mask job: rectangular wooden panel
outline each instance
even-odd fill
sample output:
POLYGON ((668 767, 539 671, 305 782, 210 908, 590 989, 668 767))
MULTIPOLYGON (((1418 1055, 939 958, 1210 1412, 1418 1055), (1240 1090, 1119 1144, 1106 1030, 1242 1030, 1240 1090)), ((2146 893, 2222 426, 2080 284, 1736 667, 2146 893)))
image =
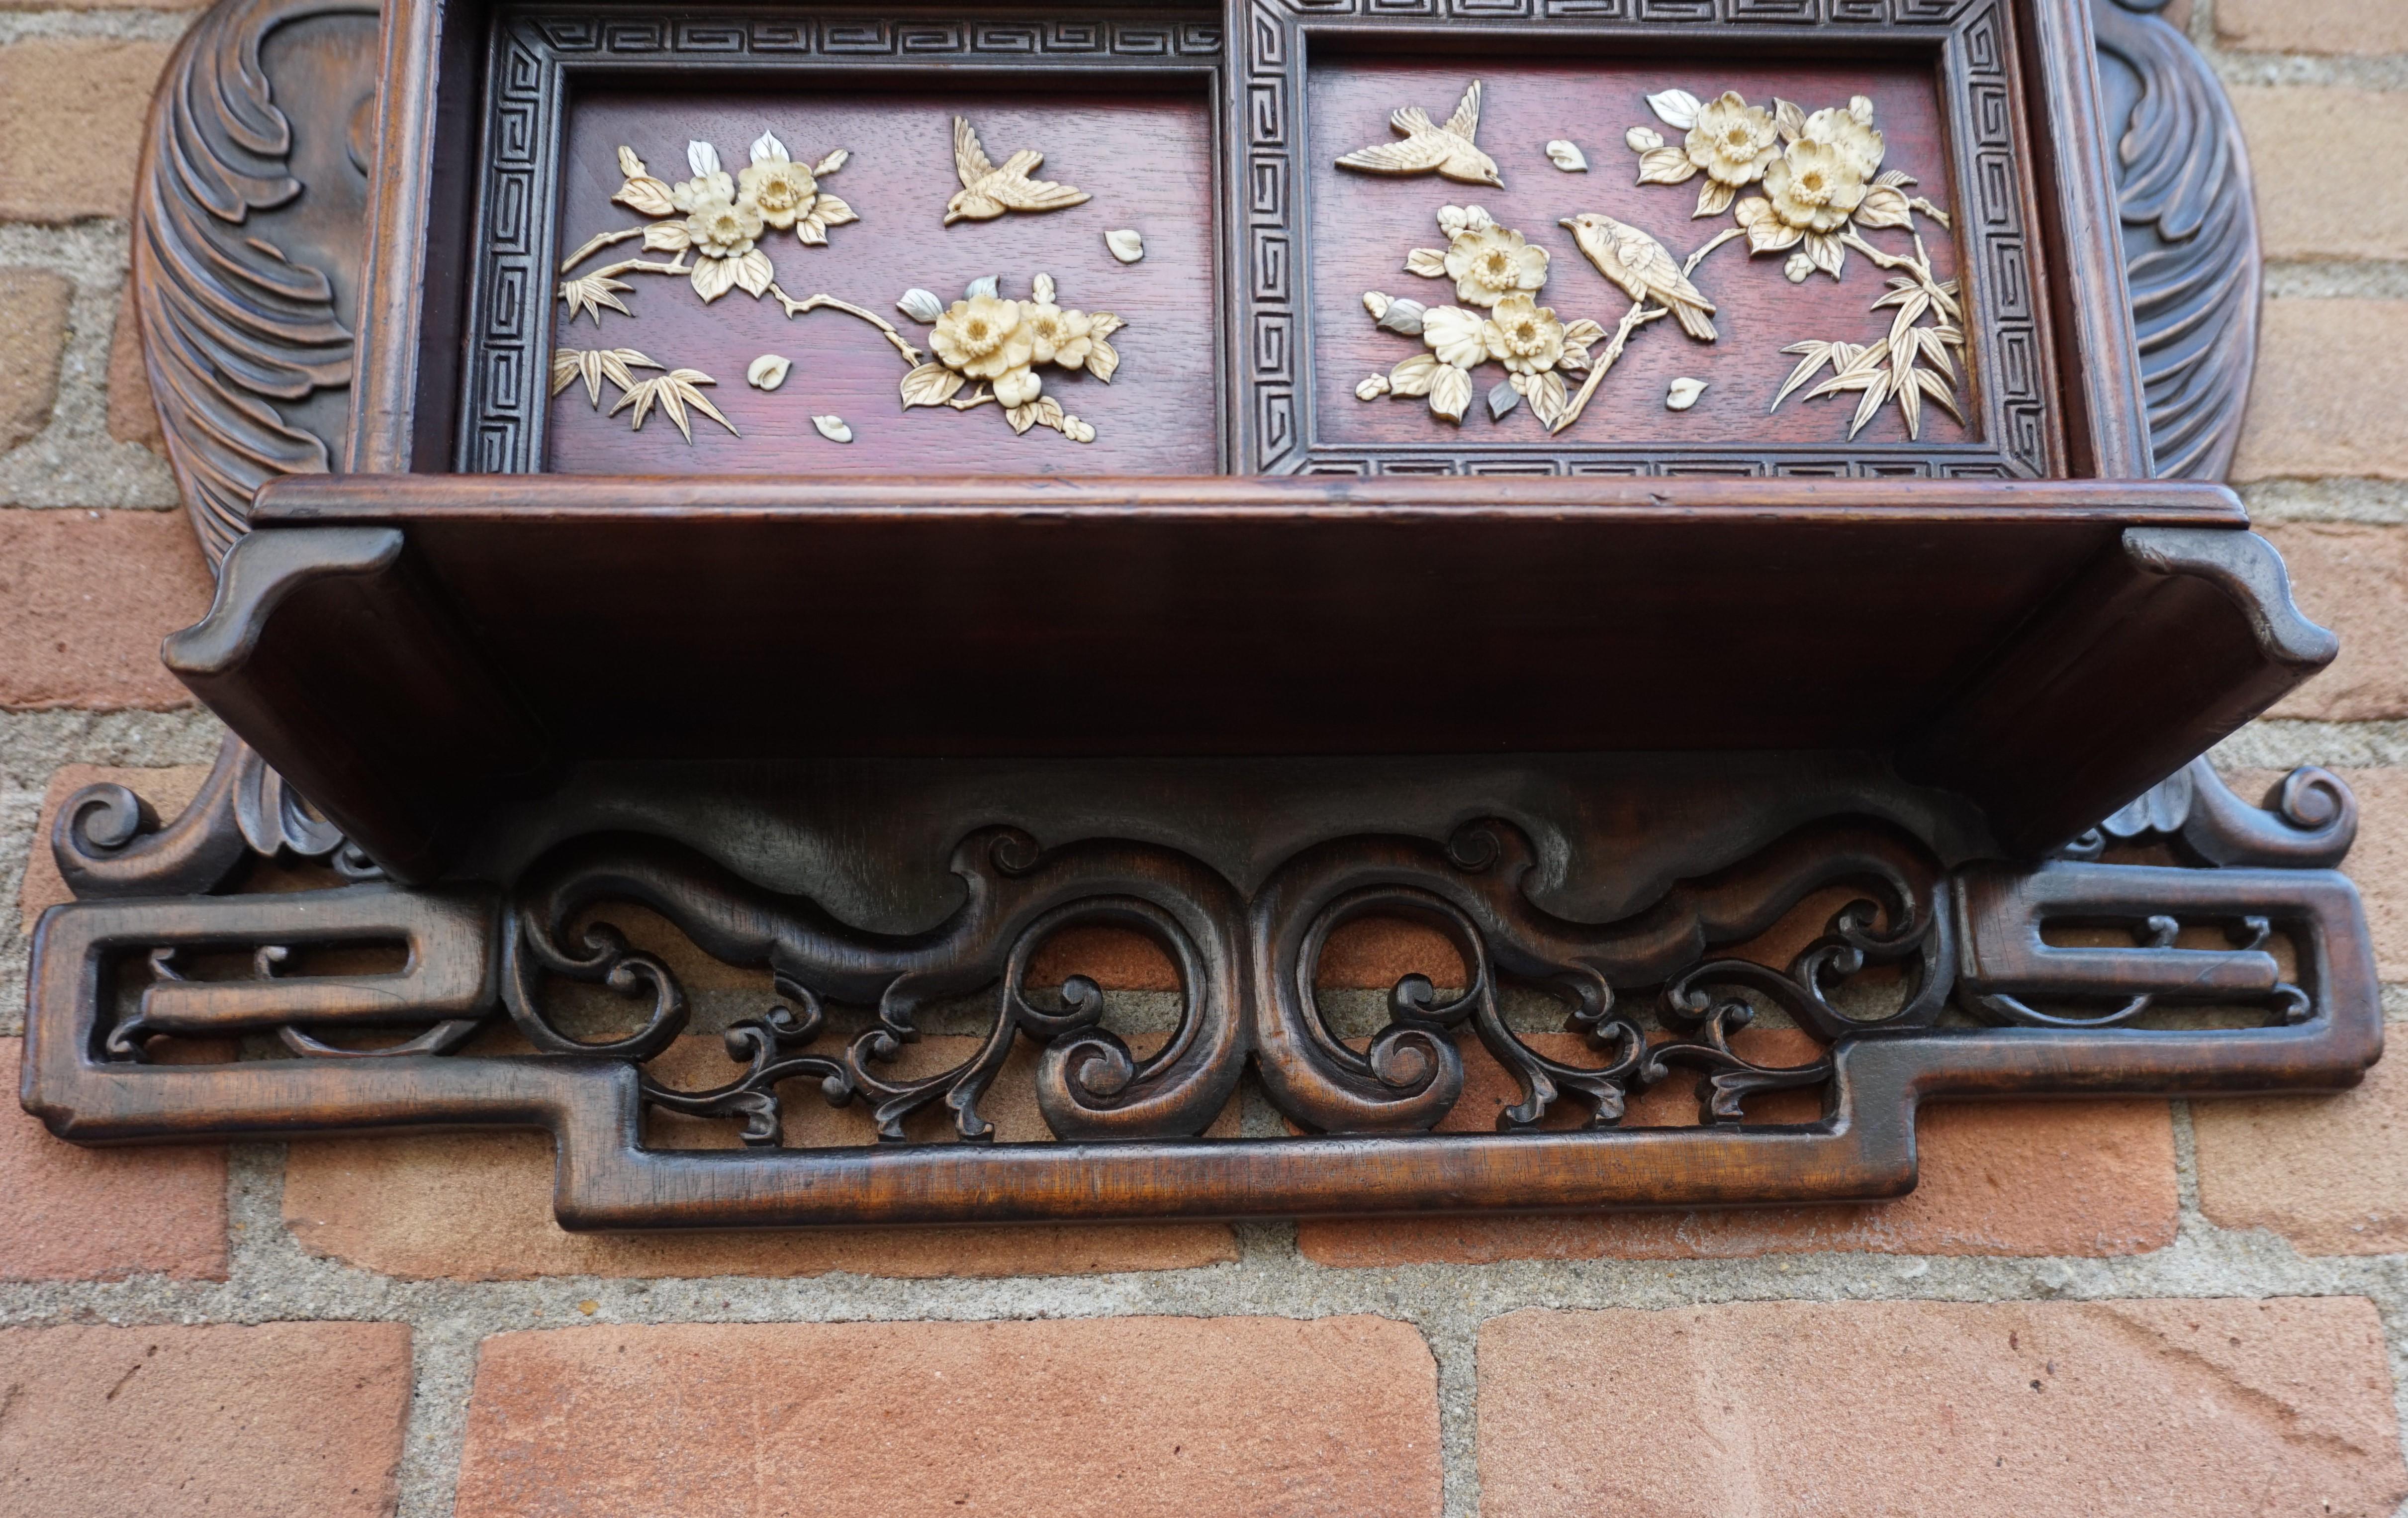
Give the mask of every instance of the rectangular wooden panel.
MULTIPOLYGON (((826 229, 824 246, 810 247, 774 227, 758 238, 783 293, 799 301, 824 292, 882 315, 924 352, 931 329, 904 316, 895 303, 915 286, 951 304, 978 278, 998 275, 1005 297, 1029 299, 1033 275, 1051 274, 1063 308, 1119 314, 1128 324, 1110 339, 1124 358, 1111 383, 1054 366, 1041 370, 1048 393, 1096 428, 1095 442, 1082 446, 1042 427, 1016 438, 995 406, 970 412, 901 407, 897 387, 909 365, 875 326, 830 308, 789 317, 777 300, 734 290, 706 304, 684 277, 628 272, 630 317, 607 308, 556 325, 556 347, 633 347, 665 365, 703 370, 718 381, 703 391, 742 434, 737 438, 703 419, 692 443, 657 415, 636 431, 606 384, 598 408, 577 385, 552 398, 544 467, 556 472, 873 475, 936 469, 958 474, 1207 474, 1220 468, 1211 98, 1199 82, 1188 89, 1107 93, 1062 87, 869 93, 793 88, 694 93, 608 88, 571 99, 560 178, 557 245, 572 251, 595 235, 645 223, 613 197, 623 184, 616 150, 626 145, 664 181, 689 179, 688 142, 710 142, 731 173, 747 164, 747 146, 768 130, 805 165, 839 147, 852 156, 826 182, 860 220, 826 229), (943 224, 947 200, 957 192, 952 125, 956 114, 973 122, 996 163, 1025 148, 1045 153, 1040 177, 1079 186, 1094 198, 1064 210, 943 224), (764 353, 790 358, 789 378, 773 393, 745 384, 747 365, 764 353), (1123 227, 1141 233, 1146 256, 1125 265, 1108 251, 1104 233, 1123 227), (813 415, 842 417, 853 439, 839 445, 814 430, 813 415)), ((630 256, 667 263, 633 241, 601 251, 578 266, 582 275, 630 256)))

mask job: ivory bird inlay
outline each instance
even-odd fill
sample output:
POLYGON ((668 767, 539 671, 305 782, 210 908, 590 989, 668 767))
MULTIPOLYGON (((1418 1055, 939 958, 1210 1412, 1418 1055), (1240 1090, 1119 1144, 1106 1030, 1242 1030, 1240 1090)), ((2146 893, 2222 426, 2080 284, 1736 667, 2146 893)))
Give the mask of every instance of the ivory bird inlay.
POLYGON ((1458 182, 1503 187, 1496 162, 1475 145, 1483 89, 1480 79, 1472 80, 1455 113, 1444 123, 1435 123, 1420 107, 1403 107, 1391 113, 1391 124, 1403 140, 1369 146, 1337 159, 1338 165, 1375 173, 1403 176, 1433 171, 1458 182))
POLYGON ((976 132, 967 119, 955 117, 953 134, 956 168, 963 188, 949 200, 943 221, 947 226, 960 220, 992 220, 1010 211, 1042 212, 1075 207, 1091 199, 1089 193, 1066 184, 1029 179, 1029 172, 1042 165, 1043 154, 1027 149, 1010 155, 1000 167, 990 161, 976 132))
POLYGON ((1664 305, 1690 337, 1712 342, 1718 336, 1711 316, 1716 308, 1697 289, 1667 250, 1647 233, 1599 213, 1584 213, 1558 222, 1572 231, 1576 244, 1593 265, 1636 302, 1653 299, 1664 305))

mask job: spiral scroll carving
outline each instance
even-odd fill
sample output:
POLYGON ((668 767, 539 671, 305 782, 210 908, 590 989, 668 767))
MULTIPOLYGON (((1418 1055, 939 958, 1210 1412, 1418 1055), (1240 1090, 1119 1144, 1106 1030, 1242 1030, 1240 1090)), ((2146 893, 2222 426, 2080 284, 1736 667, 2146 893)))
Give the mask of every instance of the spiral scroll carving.
POLYGON ((740 1021, 726 1037, 738 1074, 709 1091, 682 1092, 647 1081, 646 1097, 669 1111, 736 1119, 748 1144, 781 1142, 780 1086, 809 1078, 825 1101, 866 1105, 881 1139, 901 1140, 915 1115, 941 1110, 961 1139, 995 1138, 982 1105, 1023 1039, 1036 1048, 1038 1109, 1057 1138, 1093 1139, 1199 1135, 1223 1110, 1250 1062, 1273 1105, 1297 1127, 1328 1134, 1429 1130, 1448 1116, 1465 1089, 1461 1035, 1473 1036, 1520 1088, 1498 1123, 1508 1133, 1539 1127, 1568 1101, 1592 1127, 1619 1123, 1628 1093, 1683 1067, 1705 1068, 1713 1117, 1734 1121, 1748 1091, 1821 1081, 1828 1067, 1770 1072, 1734 1055, 1727 1036, 1754 1014, 1751 992, 1825 1038, 1928 1025, 1948 995, 1953 945, 1939 867, 1911 839, 1868 823, 1807 828, 1722 874, 1676 886, 1649 910, 1603 925, 1556 918, 1533 901, 1539 861, 1528 838, 1508 823, 1468 825, 1443 846, 1410 838, 1356 838, 1317 846, 1289 860, 1249 899, 1192 857, 1153 845, 1095 841, 1050 851, 1006 828, 971 835, 953 854, 963 904, 925 933, 884 937, 849 930, 809 901, 764 891, 680 844, 609 835, 566 846, 527 876, 506 914, 501 985, 512 1019, 539 1052, 651 1060, 686 1025, 686 1002, 667 967, 591 913, 615 901, 651 908, 716 959, 770 970, 781 1000, 766 1017, 740 1021), (1047 940, 1092 924, 1132 930, 1156 944, 1177 971, 1178 1025, 1146 1054, 1104 1024, 1102 993, 1076 975, 1042 1004, 1029 988, 1030 967, 1047 940), (1425 975, 1404 976, 1389 993, 1386 1023, 1358 1045, 1334 1030, 1316 995, 1317 967, 1335 932, 1365 916, 1411 919, 1436 928, 1456 950, 1465 983, 1442 992, 1425 975), (1784 972, 1709 953, 1762 934, 1811 894, 1843 883, 1863 892, 1784 972), (638 1030, 609 1041, 580 1039, 560 1029, 545 1006, 547 977, 603 984, 640 1004, 638 1030), (990 1010, 976 1052, 946 1069, 896 1073, 929 1008, 983 997, 990 1010), (1577 1060, 1542 1053, 1507 1020, 1504 995, 1514 984, 1551 994, 1590 1053, 1577 1060), (1872 964, 1906 966, 1905 990, 1885 1015, 1844 1011, 1828 998, 1835 985, 1872 964), (1668 1041, 1654 1045, 1617 995, 1659 985, 1668 1041), (823 1000, 875 1009, 874 1020, 842 1043, 827 1038, 823 1000))

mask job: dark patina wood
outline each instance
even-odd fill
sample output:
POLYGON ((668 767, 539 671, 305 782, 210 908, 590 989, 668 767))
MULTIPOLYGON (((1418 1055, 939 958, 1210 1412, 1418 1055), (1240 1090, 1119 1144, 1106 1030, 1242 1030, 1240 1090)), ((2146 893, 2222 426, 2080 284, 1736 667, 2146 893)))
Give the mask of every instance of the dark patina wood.
POLYGON ((1870 1199, 1912 1187, 1916 1105, 1946 1096, 2341 1089, 2380 1054, 2381 1016, 2365 923, 2339 863, 2358 821, 2345 785, 2303 769, 2258 810, 2193 757, 2332 659, 2229 492, 2133 480, 2215 474, 2238 422, 2254 291, 2245 173, 2221 97, 2158 19, 2102 12, 2103 93, 2078 0, 1609 0, 1428 7, 1277 0, 1185 11, 982 5, 710 9, 400 0, 386 8, 380 167, 367 190, 350 478, 311 474, 350 368, 348 204, 326 127, 366 13, 251 0, 215 11, 172 69, 138 212, 146 333, 189 494, 225 565, 217 606, 167 659, 238 735, 188 813, 165 821, 122 786, 69 797, 50 842, 78 900, 38 928, 22 1098, 59 1136, 90 1144, 455 1126, 546 1128, 560 1146, 559 1217, 580 1228, 1335 1214, 1870 1199), (1611 322, 1615 303, 1539 211, 1562 200, 1677 233, 1688 196, 1632 191, 1615 141, 1661 84, 1876 102, 1892 156, 1958 216, 1935 262, 1965 281, 1969 417, 1907 440, 1890 414, 1851 443, 1828 403, 1766 413, 1776 340, 1865 326, 1873 274, 1799 290, 1734 247, 1705 268, 1731 348, 1648 332, 1576 435, 1355 401, 1356 375, 1405 351, 1362 315, 1440 204, 1475 201, 1547 239, 1556 308, 1611 322), (867 326, 647 286, 643 344, 683 365, 705 339, 740 439, 630 431, 544 384, 553 344, 633 340, 616 314, 569 334, 551 286, 563 249, 607 225, 616 143, 673 166, 689 134, 738 147, 768 111, 802 152, 876 142, 923 156, 952 109, 986 118, 992 147, 1037 137, 1097 202, 1054 217, 935 228, 944 165, 859 159, 841 182, 867 219, 778 262, 782 285, 865 301, 1040 269, 1130 322, 1093 447, 1010 436, 990 417, 893 409, 894 356, 867 326), (242 192, 258 225, 332 270, 233 340, 203 322, 239 209, 169 171, 259 112, 253 54, 293 126, 294 184, 242 192), (1439 107, 1477 73, 1508 188, 1364 179, 1331 166, 1399 102, 1439 107), (1317 984, 1332 938, 1369 916, 1434 930, 1461 984, 1400 980, 1379 1026, 1340 1036, 1317 984), (695 1011, 664 945, 616 925, 631 914, 775 991, 726 1030, 727 1080, 679 1091, 650 1067, 695 1011), (1179 1014, 1159 1040, 1115 1033, 1092 982, 1036 981, 1047 946, 1098 931, 1140 936, 1173 968, 1179 1014), (1474 1043, 1520 1084, 1496 1138, 1439 1137, 1474 1043), (781 1147, 792 1101, 866 1108, 880 1143, 848 1151, 781 1147), (941 1071, 899 1058, 939 1004, 985 1008, 977 1053, 941 1071), (1028 1079, 1055 1143, 997 1146, 980 1107, 1003 1079, 1028 1079), (642 1141, 647 1110, 736 1124, 744 1152, 664 1152, 642 1141), (1622 1130, 1630 1092, 1696 1079, 1702 1127, 1622 1130), (357 884, 288 895, 231 895, 259 861, 323 862, 357 884), (1301 1137, 1201 1138, 1248 1079, 1301 1137), (154 1065, 155 1042, 274 1035, 285 1058, 154 1065), (1826 1046, 1802 1065, 1765 1067, 1732 1035, 1771 1014, 1826 1046), (1823 927, 1784 965, 1736 956, 1770 928, 1812 913, 1823 927), (1750 1124, 1752 1096, 1821 1090, 1820 1123, 1750 1124), (798 361, 774 411, 739 381, 755 349, 798 361), (1527 992, 1552 995, 1581 1053, 1530 1043, 1527 992), (628 998, 616 1032, 580 1031, 572 990, 628 998), (1590 150, 1590 175, 1561 176, 1533 150, 1561 134, 1590 150), (1099 232, 1140 222, 1148 262, 1111 262, 1099 232), (796 423, 830 409, 856 425, 842 451, 796 423), (1680 373, 1713 380, 1691 413, 1657 401, 1680 373), (2189 867, 2104 862, 2156 844, 2189 867), (1210 470, 1390 478, 1240 480, 1210 470))

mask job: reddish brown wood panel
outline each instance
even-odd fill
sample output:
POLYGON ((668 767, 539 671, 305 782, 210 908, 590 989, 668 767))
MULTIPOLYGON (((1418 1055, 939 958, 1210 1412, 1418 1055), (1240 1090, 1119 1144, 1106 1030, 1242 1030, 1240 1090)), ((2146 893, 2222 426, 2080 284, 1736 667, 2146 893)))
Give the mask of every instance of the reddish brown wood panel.
MULTIPOLYGON (((1587 316, 1611 331, 1631 303, 1584 259, 1561 219, 1594 210, 1643 229, 1683 260, 1733 222, 1730 214, 1693 219, 1702 175, 1684 185, 1637 184, 1638 156, 1624 142, 1628 128, 1646 125, 1675 144, 1684 136, 1648 109, 1647 94, 1676 86, 1707 99, 1728 88, 1768 109, 1777 95, 1812 111, 1868 95, 1885 140, 1885 165, 1917 177, 1919 193, 1954 210, 1934 67, 1820 61, 1807 67, 1737 64, 1713 54, 1688 53, 1552 64, 1479 56, 1446 63, 1337 57, 1310 69, 1313 323, 1317 440, 1340 445, 1404 443, 1507 449, 1550 442, 1526 406, 1497 422, 1477 404, 1459 428, 1432 415, 1425 403, 1391 397, 1358 402, 1354 385, 1423 349, 1419 340, 1375 328, 1359 297, 1371 289, 1431 305, 1457 304, 1454 282, 1405 272, 1411 250, 1447 246, 1435 219, 1440 206, 1477 204, 1552 255, 1548 281, 1538 298, 1567 322, 1587 316), (1478 142, 1498 162, 1504 189, 1459 183, 1432 175, 1393 178, 1337 168, 1340 154, 1390 139, 1389 111, 1412 104, 1443 121, 1474 77, 1484 82, 1478 142), (1570 174, 1550 164, 1543 145, 1559 137, 1575 142, 1591 166, 1570 174)), ((1784 253, 1751 257, 1742 238, 1711 252, 1693 280, 1715 306, 1716 342, 1692 341, 1667 320, 1640 328, 1580 422, 1552 440, 1554 446, 1844 445, 1857 395, 1770 405, 1797 360, 1780 350, 1806 338, 1870 345, 1887 335, 1893 311, 1870 309, 1885 291, 1884 271, 1853 251, 1838 282, 1819 273, 1796 285, 1784 277, 1784 253), (1708 381, 1704 395, 1685 413, 1665 408, 1667 387, 1681 376, 1708 381)), ((1941 445, 1977 438, 1937 407, 1926 407, 1923 442, 1941 445)), ((1858 444, 1912 445, 1896 406, 1859 434, 1858 444)), ((1937 276, 1956 276, 1959 251, 1947 239, 1928 242, 1937 276)), ((1914 251, 1903 230, 1864 234, 1886 252, 1914 251)), ((1505 377, 1493 364, 1475 371, 1476 394, 1505 377)))
MULTIPOLYGON (((630 274, 632 319, 609 311, 567 324, 554 301, 556 347, 633 347, 665 365, 700 369, 719 381, 704 391, 743 434, 738 439, 698 418, 693 445, 657 414, 635 433, 627 414, 597 415, 580 386, 552 399, 546 468, 562 473, 1047 474, 1207 474, 1220 469, 1211 117, 1201 87, 1183 85, 1151 93, 722 91, 708 93, 603 91, 571 97, 561 178, 559 257, 597 233, 645 222, 609 198, 622 185, 615 150, 627 144, 664 180, 686 179, 689 139, 710 141, 731 173, 747 163, 746 147, 767 128, 805 163, 843 146, 853 157, 826 184, 860 215, 812 249, 778 231, 761 240, 789 296, 826 292, 882 314, 924 351, 929 329, 905 319, 893 303, 912 286, 954 301, 973 279, 1000 274, 1004 294, 1026 299, 1035 272, 1053 275, 1062 306, 1120 314, 1129 324, 1111 339, 1124 359, 1113 382, 1049 369, 1046 392, 1096 427, 1096 441, 1083 447, 1043 428, 1015 438, 997 408, 902 410, 896 387, 906 369, 896 351, 869 324, 828 308, 790 320, 774 300, 733 292, 706 306, 683 277, 630 274), (1079 186, 1094 198, 1070 209, 941 225, 946 201, 957 189, 951 128, 957 111, 974 122, 995 162, 1025 148, 1046 154, 1039 176, 1079 186), (771 394, 746 385, 746 365, 765 352, 793 359, 791 377, 771 394), (1143 234, 1145 259, 1123 265, 1106 250, 1104 232, 1120 227, 1143 234), (854 440, 840 446, 813 430, 813 414, 841 415, 854 440)), ((632 253, 632 241, 586 261, 583 273, 632 253)))

